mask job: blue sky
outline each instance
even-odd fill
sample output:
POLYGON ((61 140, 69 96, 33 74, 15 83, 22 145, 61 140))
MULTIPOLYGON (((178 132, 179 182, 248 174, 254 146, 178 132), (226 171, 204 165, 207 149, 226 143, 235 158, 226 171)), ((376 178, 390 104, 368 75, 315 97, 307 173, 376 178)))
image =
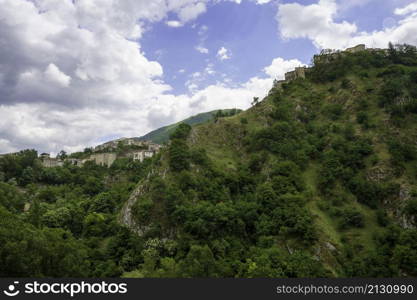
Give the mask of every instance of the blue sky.
POLYGON ((169 27, 165 22, 160 22, 151 26, 141 41, 142 48, 149 59, 156 60, 164 67, 164 81, 174 87, 173 92, 177 94, 188 92, 186 85, 190 75, 196 72, 203 72, 208 64, 212 64, 216 74, 207 77, 203 84, 207 85, 215 83, 225 73, 234 83, 245 82, 254 76, 263 76, 262 69, 270 64, 273 59, 279 56, 288 59, 297 58, 308 65, 312 56, 316 51, 315 47, 307 40, 297 40, 290 42, 280 40, 277 30, 277 21, 275 20, 277 3, 273 1, 267 4, 261 5, 247 1, 239 4, 232 2, 223 2, 210 6, 207 12, 201 15, 195 21, 178 28, 169 27), (220 61, 216 56, 218 51, 223 46, 231 52, 231 58, 225 61, 220 61), (203 46, 209 50, 207 54, 198 52, 194 47, 203 46), (185 69, 184 73, 178 72, 185 69))
POLYGON ((282 79, 285 73, 298 66, 309 64, 313 55, 326 48, 342 49, 362 43, 369 47, 386 47, 389 41, 417 45, 417 0, 147 0, 3 0, 0 9, 0 38, 2 45, 0 52, 0 154, 27 148, 56 153, 63 149, 69 152, 78 151, 87 146, 93 146, 111 138, 141 136, 150 131, 199 113, 217 109, 234 108, 247 109, 255 96, 263 98, 271 87, 274 79, 282 79))
MULTIPOLYGON (((140 42, 147 58, 158 61, 164 68, 163 80, 173 87, 172 93, 177 94, 188 93, 187 84, 192 74, 198 72, 203 73, 210 63, 215 73, 206 76, 199 82, 200 88, 215 83, 225 76, 230 79, 232 83, 243 83, 255 76, 264 77, 262 70, 270 64, 274 58, 279 57, 286 59, 297 59, 305 64, 309 64, 313 55, 319 51, 309 39, 303 38, 287 40, 280 37, 276 17, 278 4, 292 3, 296 2, 306 6, 318 1, 271 1, 267 4, 259 5, 254 2, 244 1, 239 4, 232 2, 222 2, 210 5, 206 13, 202 14, 194 21, 177 28, 170 27, 163 21, 150 25, 140 42), (223 46, 231 52, 231 58, 225 61, 217 60, 216 53, 223 46), (196 50, 197 46, 205 47, 209 53, 201 53, 196 50)), ((355 3, 341 5, 338 15, 334 18, 336 22, 346 21, 357 25, 359 31, 365 31, 370 32, 382 29, 400 18, 393 13, 396 8, 406 5, 414 1, 365 1, 342 1, 355 3)))

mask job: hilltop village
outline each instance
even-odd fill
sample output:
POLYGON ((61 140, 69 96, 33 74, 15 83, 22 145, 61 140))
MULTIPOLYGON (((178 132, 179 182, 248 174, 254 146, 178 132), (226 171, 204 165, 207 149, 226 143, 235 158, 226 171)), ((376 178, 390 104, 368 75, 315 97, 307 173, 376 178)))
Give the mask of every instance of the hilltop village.
POLYGON ((66 162, 76 166, 80 166, 89 161, 93 161, 97 164, 109 167, 113 164, 116 159, 122 157, 131 158, 135 161, 143 162, 144 158, 150 158, 159 152, 162 146, 148 141, 143 141, 136 138, 123 138, 114 140, 97 146, 87 151, 66 157, 57 157, 53 158, 47 153, 42 153, 39 157, 44 167, 54 167, 63 166, 66 162))
MULTIPOLYGON (((315 64, 318 62, 331 62, 331 60, 338 57, 338 56, 342 56, 348 53, 356 53, 364 51, 380 51, 387 52, 389 49, 366 48, 365 44, 360 44, 350 48, 345 49, 344 51, 327 49, 322 50, 320 54, 314 56, 313 60, 315 64)), ((311 67, 303 66, 299 66, 301 67, 296 67, 294 71, 292 71, 285 73, 285 80, 276 80, 274 83, 274 88, 281 88, 283 84, 288 83, 299 78, 305 78, 311 67)))

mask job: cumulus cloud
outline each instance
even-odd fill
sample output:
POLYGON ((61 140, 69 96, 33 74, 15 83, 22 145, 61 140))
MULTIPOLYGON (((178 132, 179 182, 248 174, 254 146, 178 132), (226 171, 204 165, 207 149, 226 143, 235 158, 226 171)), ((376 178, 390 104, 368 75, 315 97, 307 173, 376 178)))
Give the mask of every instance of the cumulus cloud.
POLYGON ((259 4, 266 4, 272 1, 273 0, 256 0, 256 3, 259 4))
POLYGON ((55 64, 51 63, 52 64, 49 64, 44 73, 46 79, 50 82, 54 84, 56 84, 63 87, 68 87, 71 81, 71 77, 62 72, 55 64))
POLYGON ((198 3, 191 3, 181 8, 178 13, 178 16, 182 22, 187 22, 193 20, 198 16, 206 11, 206 7, 205 3, 201 2, 196 2, 198 3))
POLYGON ((406 15, 410 13, 415 12, 417 11, 417 1, 406 6, 401 8, 398 8, 393 12, 397 15, 406 15))
POLYGON ((369 47, 386 47, 389 41, 396 43, 404 43, 417 44, 417 14, 413 12, 417 9, 416 2, 405 7, 396 9, 394 13, 403 17, 399 22, 379 31, 367 32, 360 32, 355 24, 344 21, 340 22, 335 21, 335 17, 339 8, 335 0, 321 0, 316 3, 308 5, 303 5, 296 3, 292 3, 280 4, 278 9, 277 20, 279 24, 279 30, 283 39, 303 38, 307 38, 311 40, 317 48, 322 48, 341 49, 361 43, 365 44, 369 47))
MULTIPOLYGON (((0 152, 28 147, 56 151, 60 146, 69 151, 99 142, 106 136, 139 135, 153 128, 155 124, 150 121, 147 113, 153 109, 163 95, 172 88, 160 81, 164 71, 160 64, 145 57, 138 42, 143 33, 143 23, 161 21, 172 11, 183 22, 190 21, 205 10, 194 0, 161 0, 149 1, 143 0, 107 1, 93 0, 89 1, 49 0, 0 0, 0 38, 1 42, 0 63, 0 152)), ((177 100, 171 96, 167 109, 174 106, 177 100)))
POLYGON ((283 38, 310 38, 318 48, 337 48, 347 40, 357 31, 357 27, 353 24, 346 22, 337 23, 333 19, 337 11, 337 6, 335 0, 320 0, 317 4, 303 5, 296 3, 280 4, 277 17, 280 27, 280 31, 283 38))
POLYGON ((199 52, 203 54, 208 54, 209 52, 210 51, 206 48, 202 46, 196 46, 195 49, 199 52))
POLYGON ((166 21, 166 25, 168 25, 170 27, 179 28, 177 27, 182 27, 183 25, 180 21, 174 20, 169 20, 171 21, 166 21))
MULTIPOLYGON (((182 24, 192 21, 205 11, 209 1, 187 0, 126 0, 122 1, 82 0, 0 0, 0 153, 32 147, 42 151, 58 152, 62 149, 72 152, 114 137, 127 136, 139 136, 156 127, 180 120, 198 112, 222 108, 248 108, 254 96, 264 96, 272 84, 273 79, 282 75, 283 70, 292 65, 284 60, 277 60, 267 67, 263 76, 253 78, 242 84, 234 84, 226 79, 221 82, 204 87, 197 72, 190 82, 188 95, 173 95, 169 86, 162 81, 163 69, 158 62, 149 60, 142 51, 140 42, 148 22, 166 22, 168 15, 182 24)), ((214 66, 208 63, 199 75, 210 76, 216 74, 214 66)), ((225 47, 219 54, 220 59, 230 58, 230 52, 225 47)), ((207 33, 208 28, 202 25, 198 30, 202 39, 207 33)))
MULTIPOLYGON (((57 152, 62 149, 69 151, 81 150, 86 147, 116 136, 138 136, 156 127, 177 121, 197 112, 228 107, 247 108, 253 96, 262 96, 272 84, 272 78, 254 78, 245 83, 232 88, 221 82, 199 90, 198 86, 202 83, 196 73, 190 82, 190 95, 175 96, 169 93, 172 88, 162 81, 163 69, 158 62, 147 59, 141 49, 140 42, 146 23, 166 20, 168 14, 178 19, 178 23, 166 21, 169 26, 178 26, 193 20, 206 11, 206 4, 210 1, 186 0, 129 0, 121 1, 81 0, 77 1, 61 0, 0 0, 0 39, 2 45, 0 55, 0 154, 29 147, 44 151, 57 152)), ((200 75, 211 76, 215 73, 214 66, 208 63, 200 75)), ((209 28, 203 25, 199 27, 199 36, 203 41, 209 28)), ((225 59, 231 56, 225 48, 219 55, 225 59)))
POLYGON ((218 50, 217 55, 218 59, 222 60, 226 60, 231 58, 231 54, 229 50, 224 47, 222 47, 218 50))
POLYGON ((271 77, 279 80, 284 79, 286 73, 293 70, 297 67, 303 66, 306 64, 304 64, 300 61, 296 59, 286 60, 280 57, 278 57, 273 60, 271 65, 267 67, 264 69, 265 73, 271 77))

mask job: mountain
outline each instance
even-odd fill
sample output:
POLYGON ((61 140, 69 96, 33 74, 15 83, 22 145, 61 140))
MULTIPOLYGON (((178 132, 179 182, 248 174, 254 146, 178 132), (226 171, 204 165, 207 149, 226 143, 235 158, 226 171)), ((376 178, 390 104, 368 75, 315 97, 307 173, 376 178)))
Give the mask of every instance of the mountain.
MULTIPOLYGON (((138 139, 142 140, 146 140, 151 141, 158 144, 162 144, 168 141, 171 134, 178 128, 179 124, 184 123, 190 125, 195 125, 203 123, 214 119, 219 110, 215 110, 209 112, 197 114, 197 115, 190 117, 180 122, 163 127, 150 132, 143 136, 138 139)), ((238 109, 225 109, 219 111, 223 114, 228 114, 233 115, 242 111, 238 109)))
POLYGON ((124 276, 168 276, 173 269, 180 270, 179 276, 194 277, 218 276, 223 277, 320 277, 347 276, 372 277, 413 276, 417 275, 417 121, 417 50, 411 46, 399 46, 384 50, 372 49, 348 52, 327 53, 315 57, 313 67, 289 74, 288 79, 277 83, 266 98, 245 112, 194 126, 180 125, 171 136, 171 143, 162 153, 157 165, 152 170, 153 176, 142 181, 122 210, 123 222, 142 237, 159 239, 164 249, 173 243, 177 248, 172 255, 162 251, 161 264, 153 270, 142 267, 124 276))
POLYGON ((314 66, 289 73, 285 81, 276 82, 267 97, 244 112, 231 116, 219 115, 213 119, 197 125, 179 124, 170 136, 170 140, 157 155, 142 162, 120 157, 108 168, 89 162, 80 167, 69 164, 53 168, 43 168, 34 149, 0 157, 0 276, 8 277, 204 277, 416 277, 417 273, 417 52, 414 46, 401 45, 385 50, 372 49, 335 53, 327 52, 314 58, 314 66))

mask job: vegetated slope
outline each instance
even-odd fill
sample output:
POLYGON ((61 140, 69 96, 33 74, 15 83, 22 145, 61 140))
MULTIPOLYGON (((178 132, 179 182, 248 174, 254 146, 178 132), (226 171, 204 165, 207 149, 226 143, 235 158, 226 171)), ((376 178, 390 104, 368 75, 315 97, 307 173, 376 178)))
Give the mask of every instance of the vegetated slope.
POLYGON ((317 62, 304 79, 299 79, 272 90, 267 98, 247 111, 234 116, 191 127, 185 124, 178 126, 167 149, 163 153, 153 176, 141 183, 142 192, 132 207, 134 225, 130 224, 146 241, 144 263, 135 271, 124 276, 250 277, 369 276, 374 277, 417 276, 417 142, 417 50, 410 46, 395 46, 386 51, 366 51, 358 53, 332 56, 317 62))
POLYGON ((272 90, 267 98, 247 111, 231 117, 218 117, 212 121, 192 127, 182 123, 171 137, 171 141, 160 154, 142 162, 120 157, 109 169, 87 161, 81 168, 67 164, 61 167, 43 168, 35 150, 25 150, 16 154, 0 156, 0 277, 115 277, 119 276, 144 277, 214 277, 417 276, 416 194, 417 56, 415 47, 390 48, 388 55, 383 51, 365 52, 331 58, 328 64, 317 63, 304 80, 297 80, 272 90))
POLYGON ((151 141, 155 143, 162 144, 168 141, 170 136, 181 123, 184 123, 190 125, 195 125, 203 123, 216 118, 216 114, 219 115, 233 115, 238 113, 242 110, 236 109, 225 109, 223 110, 217 110, 205 113, 201 113, 186 119, 180 122, 163 127, 150 132, 143 136, 138 139, 142 140, 146 140, 151 141))

